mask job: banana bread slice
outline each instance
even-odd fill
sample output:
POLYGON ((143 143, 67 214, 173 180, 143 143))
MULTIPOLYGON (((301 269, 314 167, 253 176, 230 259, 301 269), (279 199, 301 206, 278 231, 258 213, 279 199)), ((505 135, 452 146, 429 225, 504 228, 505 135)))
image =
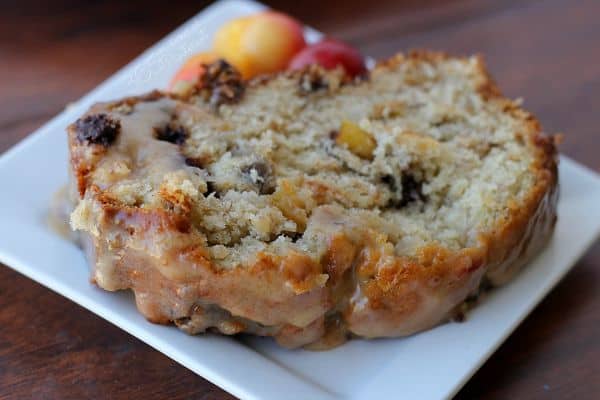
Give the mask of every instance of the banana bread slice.
POLYGON ((190 334, 214 330, 228 335, 243 332, 274 337, 282 346, 330 347, 354 336, 369 338, 409 335, 450 319, 457 308, 483 284, 500 285, 508 280, 548 241, 556 221, 557 161, 554 139, 542 135, 539 122, 516 102, 502 97, 479 57, 457 58, 438 53, 414 52, 379 63, 367 76, 351 80, 340 71, 326 71, 315 67, 242 81, 239 74, 222 60, 208 66, 202 81, 186 93, 175 95, 158 92, 94 106, 68 129, 71 168, 72 228, 80 233, 89 258, 93 282, 109 291, 132 289, 139 310, 152 322, 173 323, 190 334))

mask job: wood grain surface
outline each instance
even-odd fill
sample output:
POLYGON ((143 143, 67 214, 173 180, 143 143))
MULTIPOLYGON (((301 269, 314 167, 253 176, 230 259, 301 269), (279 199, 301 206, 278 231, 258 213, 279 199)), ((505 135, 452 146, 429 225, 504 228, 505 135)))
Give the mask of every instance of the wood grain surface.
MULTIPOLYGON (((561 151, 595 170, 600 171, 600 22, 600 1, 594 0, 493 0, 358 1, 269 1, 270 5, 294 15, 330 35, 347 40, 372 57, 385 57, 399 50, 426 47, 464 54, 483 53, 502 90, 510 97, 524 97, 526 107, 538 116, 547 131, 566 133, 561 151)), ((229 399, 229 395, 143 343, 68 300, 0 265, 0 399, 229 399)), ((188 18, 200 11, 207 2, 121 1, 18 1, 0 1, 0 152, 6 150, 188 18)), ((597 242, 576 266, 456 396, 460 399, 552 399, 557 398, 594 399, 600 392, 600 246, 597 242)))

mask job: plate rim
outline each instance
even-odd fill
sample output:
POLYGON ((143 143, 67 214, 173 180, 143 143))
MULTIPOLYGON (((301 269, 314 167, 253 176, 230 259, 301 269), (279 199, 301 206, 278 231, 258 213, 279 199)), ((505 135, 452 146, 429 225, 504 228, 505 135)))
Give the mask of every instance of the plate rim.
MULTIPOLYGON (((268 390, 264 391, 248 388, 245 382, 234 382, 220 371, 216 371, 205 363, 192 362, 181 355, 180 351, 166 343, 158 343, 153 339, 135 327, 137 321, 129 322, 117 314, 98 309, 92 300, 83 299, 68 286, 44 276, 35 273, 35 268, 24 264, 0 243, 0 262, 8 267, 92 312, 107 321, 132 335, 182 365, 227 391, 241 398, 268 398, 268 390)), ((253 7, 257 10, 266 8, 265 6, 252 0, 221 0, 205 8, 154 44, 79 99, 74 107, 63 110, 40 127, 5 151, 0 156, 0 171, 37 143, 43 136, 51 134, 57 124, 69 116, 79 114, 73 109, 82 108, 94 101, 96 95, 103 89, 112 85, 119 77, 128 73, 135 65, 143 63, 148 54, 164 45, 171 38, 175 37, 204 14, 228 6, 242 5, 246 7, 253 7)), ((463 376, 461 380, 457 381, 447 397, 453 397, 532 311, 562 279, 595 242, 600 232, 600 224, 593 235, 589 236, 570 265, 566 267, 542 290, 537 292, 533 300, 519 317, 496 341, 463 376)), ((311 398, 320 398, 329 399, 339 397, 313 382, 309 382, 279 365, 275 365, 274 372, 293 387, 293 379, 301 384, 296 386, 304 395, 311 394, 311 398)), ((569 168, 594 180, 600 186, 600 175, 590 168, 575 161, 561 154, 562 169, 569 168)), ((259 353, 255 350, 247 347, 247 353, 259 353)), ((273 360, 268 360, 274 364, 273 360)))

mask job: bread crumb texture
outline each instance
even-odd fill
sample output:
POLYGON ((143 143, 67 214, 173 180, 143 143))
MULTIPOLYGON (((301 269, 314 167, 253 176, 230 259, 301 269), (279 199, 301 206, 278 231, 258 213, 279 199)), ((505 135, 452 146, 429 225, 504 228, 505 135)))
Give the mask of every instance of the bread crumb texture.
POLYGON ((239 89, 229 102, 216 102, 211 87, 199 87, 182 97, 158 93, 97 105, 69 129, 74 210, 70 223, 88 239, 96 282, 109 290, 133 288, 141 312, 156 322, 175 322, 190 334, 212 329, 228 334, 244 331, 276 337, 281 344, 292 347, 330 339, 332 329, 345 332, 342 336, 396 336, 424 329, 443 321, 484 280, 502 284, 547 240, 554 225, 557 187, 556 152, 552 139, 542 135, 539 123, 517 103, 501 96, 479 57, 456 58, 437 53, 415 52, 382 62, 365 78, 350 80, 340 71, 324 71, 317 67, 259 78, 249 82, 227 82, 239 89), (109 141, 82 131, 91 121, 111 121, 109 141))

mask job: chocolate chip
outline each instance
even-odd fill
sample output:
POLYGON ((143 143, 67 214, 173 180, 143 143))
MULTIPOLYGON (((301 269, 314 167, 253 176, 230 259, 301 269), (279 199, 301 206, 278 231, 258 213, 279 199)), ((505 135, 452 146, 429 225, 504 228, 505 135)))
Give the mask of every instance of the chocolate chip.
POLYGON ((335 141, 337 137, 338 137, 340 133, 339 130, 333 130, 329 132, 329 137, 330 139, 335 141))
POLYGON ((422 182, 416 180, 413 175, 407 174, 403 174, 401 178, 402 190, 402 198, 399 203, 397 207, 404 207, 410 203, 418 200, 425 201, 426 199, 422 192, 422 182))
POLYGON ((188 137, 188 134, 186 130, 183 126, 174 123, 170 123, 160 128, 154 128, 155 134, 155 139, 162 141, 166 141, 173 144, 182 145, 188 137))
POLYGON ((121 127, 119 121, 108 116, 106 113, 89 115, 76 121, 75 126, 77 138, 81 143, 99 144, 107 148, 116 139, 121 127))
POLYGON ((212 182, 208 181, 206 182, 207 186, 207 191, 204 193, 205 197, 209 196, 209 195, 214 193, 214 197, 218 199, 220 196, 219 192, 217 190, 216 185, 212 182))
POLYGON ((215 110, 222 104, 231 104, 239 101, 243 95, 245 90, 245 86, 241 74, 232 66, 223 59, 220 59, 212 63, 204 65, 205 71, 200 80, 200 85, 205 98, 215 110))
MULTIPOLYGON (((427 197, 422 193, 422 182, 416 180, 412 174, 403 174, 400 181, 401 185, 401 199, 393 198, 390 201, 390 206, 398 208, 402 208, 413 202, 419 200, 425 202, 427 197)), ((397 180, 394 176, 388 174, 381 177, 381 182, 387 185, 393 194, 397 194, 399 188, 397 180)))
POLYGON ((204 160, 200 158, 192 157, 188 157, 186 158, 185 159, 185 164, 192 167, 203 169, 204 167, 204 160))
POLYGON ((322 70, 316 66, 312 65, 308 67, 301 73, 299 81, 299 89, 301 94, 307 94, 319 91, 328 89, 329 85, 326 79, 324 78, 322 70))
POLYGON ((251 182, 257 186, 259 193, 265 195, 272 194, 275 190, 276 185, 271 165, 264 161, 256 161, 246 166, 242 167, 241 171, 251 182), (253 175, 252 171, 256 171, 253 175))
POLYGON ((395 178, 391 175, 387 174, 389 175, 384 175, 380 180, 388 186, 389 186, 390 190, 390 191, 395 192, 397 189, 396 182, 395 178))
POLYGON ((292 232, 286 231, 282 233, 283 235, 283 236, 287 237, 294 243, 298 241, 303 235, 301 232, 292 232))
POLYGON ((213 86, 224 83, 227 83, 233 80, 240 80, 241 76, 237 70, 233 66, 223 59, 219 59, 214 62, 209 64, 205 64, 206 73, 202 75, 202 83, 209 86, 213 86))

